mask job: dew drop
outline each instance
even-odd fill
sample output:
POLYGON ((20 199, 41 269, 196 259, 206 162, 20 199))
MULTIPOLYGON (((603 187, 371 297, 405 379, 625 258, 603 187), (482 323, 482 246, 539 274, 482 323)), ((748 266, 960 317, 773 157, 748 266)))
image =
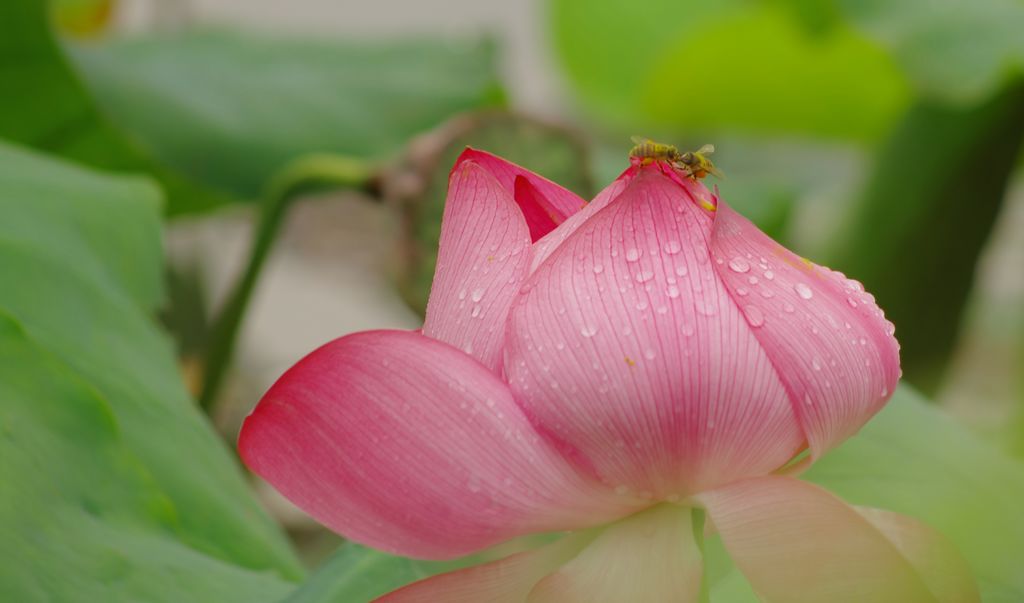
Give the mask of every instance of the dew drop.
POLYGON ((847 302, 850 306, 850 307, 854 308, 858 307, 858 303, 852 298, 847 298, 847 302))
POLYGON ((774 278, 774 273, 770 270, 768 270, 763 273, 764 278, 767 280, 773 280, 774 278))
POLYGON ((673 285, 667 288, 666 293, 667 296, 672 299, 679 298, 680 292, 677 286, 673 285))
POLYGON ((737 295, 742 296, 746 296, 749 294, 749 290, 744 287, 738 287, 736 291, 737 295))
POLYGON ((813 292, 807 284, 803 283, 798 283, 794 285, 795 292, 803 299, 808 300, 813 297, 813 292))
POLYGON ((753 327, 759 327, 763 325, 765 320, 764 316, 761 310, 755 306, 749 305, 744 308, 744 313, 748 323, 753 327))
POLYGON ((458 299, 463 301, 466 297, 467 293, 465 289, 463 289, 459 291, 458 295, 458 299))
POLYGON ((656 352, 652 349, 648 348, 643 353, 644 357, 648 360, 653 360, 656 356, 656 352))
POLYGON ((750 270, 750 266, 748 262, 744 259, 740 257, 736 257, 729 261, 729 268, 735 272, 740 273, 745 273, 750 270))
POLYGON ((485 291, 481 288, 477 288, 472 292, 471 297, 472 302, 479 302, 482 298, 485 291))
POLYGON ((479 317, 481 313, 481 308, 479 305, 475 305, 477 306, 474 306, 471 312, 471 316, 475 318, 479 317))
POLYGON ((684 265, 680 265, 675 268, 675 272, 677 276, 683 277, 687 275, 688 271, 686 266, 684 265))
POLYGON ((595 264, 593 267, 593 272, 596 274, 600 274, 602 273, 604 269, 602 265, 600 264, 595 264))
POLYGON ((654 277, 654 273, 651 271, 640 271, 635 276, 636 281, 642 283, 646 282, 650 280, 654 277))
POLYGON ((590 337, 594 336, 597 332, 598 328, 594 325, 585 325, 581 330, 581 335, 585 337, 590 337))
POLYGON ((640 251, 635 248, 631 248, 626 251, 625 258, 628 262, 634 262, 638 260, 640 256, 640 251))
POLYGON ((680 328, 683 335, 688 337, 693 335, 695 331, 694 326, 690 324, 685 324, 680 328))
POLYGON ((681 250, 681 244, 677 241, 668 241, 663 247, 664 254, 673 255, 677 253, 681 250))
POLYGON ((648 308, 649 306, 649 302, 645 299, 640 299, 636 304, 636 309, 642 311, 648 308))

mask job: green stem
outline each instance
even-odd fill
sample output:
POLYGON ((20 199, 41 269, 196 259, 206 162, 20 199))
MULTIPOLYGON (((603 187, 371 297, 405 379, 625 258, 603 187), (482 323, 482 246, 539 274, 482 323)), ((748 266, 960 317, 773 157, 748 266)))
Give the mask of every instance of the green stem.
POLYGON ((699 597, 699 603, 710 603, 710 594, 709 573, 706 561, 704 532, 706 520, 706 512, 702 509, 692 508, 692 525, 694 538, 701 555, 703 567, 699 597))
POLYGON ((279 233, 286 213, 295 199, 316 190, 347 188, 367 188, 373 172, 367 163, 350 157, 322 154, 314 154, 299 158, 287 165, 271 180, 260 208, 259 223, 246 268, 233 288, 227 301, 212 326, 205 358, 203 381, 199 399, 200 405, 210 413, 232 358, 237 335, 252 294, 267 257, 279 233))

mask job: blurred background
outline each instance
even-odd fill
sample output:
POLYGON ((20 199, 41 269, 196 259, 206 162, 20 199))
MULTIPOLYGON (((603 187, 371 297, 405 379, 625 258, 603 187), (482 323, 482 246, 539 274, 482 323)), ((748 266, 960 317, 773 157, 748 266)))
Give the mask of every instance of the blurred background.
MULTIPOLYGON (((162 198, 166 290, 158 309, 188 387, 226 441, 232 444, 242 419, 277 376, 309 350, 344 333, 379 327, 417 328, 429 289, 448 170, 459 150, 468 144, 507 157, 589 198, 624 170, 632 134, 689 148, 712 142, 726 179, 716 182, 727 201, 792 250, 861 280, 897 326, 905 380, 962 423, 1009 454, 1024 455, 1024 4, 1017 0, 720 0, 712 3, 689 0, 460 0, 359 2, 332 0, 6 0, 0 11, 0 140, 106 172, 148 175, 162 198)), ((316 566, 339 542, 264 486, 260 499, 286 528, 306 566, 316 566)))

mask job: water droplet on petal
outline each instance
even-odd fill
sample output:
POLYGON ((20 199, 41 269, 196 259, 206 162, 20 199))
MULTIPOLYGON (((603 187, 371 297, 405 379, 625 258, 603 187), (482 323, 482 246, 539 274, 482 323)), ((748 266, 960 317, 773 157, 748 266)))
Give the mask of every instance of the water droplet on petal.
POLYGON ((755 306, 749 305, 744 308, 744 313, 748 323, 753 327, 759 327, 763 325, 765 320, 764 316, 761 310, 755 306))
POLYGON ((648 360, 653 360, 656 356, 656 352, 652 349, 649 348, 644 351, 644 357, 648 360))
POLYGON ((685 324, 680 328, 683 335, 688 337, 693 335, 695 331, 694 326, 690 324, 685 324))
POLYGON ((634 262, 638 260, 640 256, 640 251, 635 248, 631 248, 626 251, 625 258, 628 262, 634 262))
POLYGON ((680 293, 679 288, 673 285, 668 287, 666 291, 666 295, 670 298, 674 299, 679 297, 680 293))
POLYGON ((482 298, 485 291, 481 288, 477 288, 472 292, 471 297, 472 302, 479 302, 482 298))
POLYGON ((686 266, 684 265, 680 265, 675 268, 675 272, 678 276, 682 277, 687 275, 688 271, 686 266))
POLYGON ((585 325, 581 330, 581 334, 585 337, 591 337, 595 335, 598 330, 597 326, 593 325, 585 325))
POLYGON ((763 272, 764 279, 769 280, 773 280, 774 278, 774 273, 770 270, 763 272))
POLYGON ((736 291, 737 295, 742 296, 740 297, 749 295, 749 290, 744 287, 738 287, 736 291))
POLYGON ((651 271, 640 271, 635 276, 636 281, 641 283, 646 282, 650 280, 654 277, 654 273, 651 271))
POLYGON ((812 366, 815 371, 820 371, 822 370, 822 366, 819 360, 820 359, 814 358, 812 361, 812 366))
POLYGON ((813 292, 807 284, 803 283, 798 283, 794 285, 795 292, 803 299, 808 300, 813 297, 813 292))
POLYGON ((740 257, 736 257, 729 261, 729 268, 735 272, 740 273, 744 273, 750 271, 750 266, 748 262, 744 259, 740 257))
POLYGON ((648 308, 649 304, 649 302, 645 299, 640 299, 636 304, 636 309, 642 311, 648 308))
POLYGON ((853 308, 854 308, 858 307, 858 303, 852 298, 847 298, 847 303, 853 308))
POLYGON ((463 289, 459 291, 458 295, 458 299, 460 300, 464 300, 467 294, 466 290, 464 289, 463 289))
POLYGON ((600 274, 602 273, 604 269, 602 265, 600 264, 595 264, 593 267, 593 272, 596 274, 600 274))
POLYGON ((681 250, 681 244, 677 241, 668 241, 663 247, 664 252, 669 255, 673 255, 677 253, 681 250))
POLYGON ((471 312, 471 316, 475 318, 479 317, 481 313, 481 308, 479 305, 475 305, 477 306, 474 306, 471 312))

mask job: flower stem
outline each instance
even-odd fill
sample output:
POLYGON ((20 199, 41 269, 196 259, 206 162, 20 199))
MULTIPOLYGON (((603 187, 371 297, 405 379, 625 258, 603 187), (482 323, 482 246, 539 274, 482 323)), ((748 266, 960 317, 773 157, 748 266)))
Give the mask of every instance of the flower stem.
POLYGON ((345 188, 368 189, 372 181, 373 171, 369 164, 351 157, 326 154, 313 154, 298 158, 281 169, 269 184, 260 209, 258 226, 245 271, 241 274, 223 308, 213 323, 205 356, 202 386, 198 402, 208 413, 212 412, 223 379, 231 361, 238 332, 253 291, 266 259, 278 235, 285 216, 293 200, 316 191, 345 188))

